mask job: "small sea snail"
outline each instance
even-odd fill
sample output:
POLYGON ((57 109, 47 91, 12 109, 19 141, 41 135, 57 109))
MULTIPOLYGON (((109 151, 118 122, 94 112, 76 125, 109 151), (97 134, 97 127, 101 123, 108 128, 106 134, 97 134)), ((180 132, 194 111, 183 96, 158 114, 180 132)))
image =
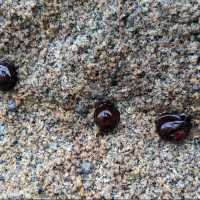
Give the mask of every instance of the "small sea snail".
POLYGON ((120 113, 114 105, 110 102, 104 102, 100 104, 96 107, 96 109, 94 113, 94 120, 96 124, 99 128, 101 132, 108 132, 113 130, 118 124, 120 120, 120 113))
POLYGON ((13 89, 17 82, 18 81, 17 74, 15 67, 12 65, 4 62, 0 62, 0 90, 3 91, 8 91, 12 89, 13 89))
POLYGON ((159 117, 156 121, 156 130, 160 137, 162 139, 166 141, 177 142, 184 140, 189 134, 191 127, 191 117, 184 114, 163 114, 163 115, 159 117))

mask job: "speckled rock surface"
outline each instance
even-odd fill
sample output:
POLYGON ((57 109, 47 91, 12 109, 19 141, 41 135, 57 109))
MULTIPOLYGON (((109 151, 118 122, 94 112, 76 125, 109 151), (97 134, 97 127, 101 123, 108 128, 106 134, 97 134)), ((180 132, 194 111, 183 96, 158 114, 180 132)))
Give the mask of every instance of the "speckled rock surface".
POLYGON ((200 198, 200 87, 200 2, 193 0, 182 0, 178 1, 168 0, 145 1, 141 0, 78 0, 57 1, 43 0, 39 1, 27 0, 18 1, 12 0, 0 1, 0 58, 15 63, 18 67, 20 81, 14 91, 7 93, 0 93, 0 198, 53 198, 92 199, 97 198, 112 199, 126 199, 137 198, 141 199, 200 198), (178 111, 193 115, 193 127, 191 135, 181 146, 160 141, 155 131, 154 120, 161 112, 178 111), (115 133, 102 137, 97 135, 98 131, 93 121, 93 115, 95 104, 102 99, 111 100, 117 105, 121 113, 121 122, 115 133), (10 98, 15 104, 15 109, 10 112, 8 103, 10 98))

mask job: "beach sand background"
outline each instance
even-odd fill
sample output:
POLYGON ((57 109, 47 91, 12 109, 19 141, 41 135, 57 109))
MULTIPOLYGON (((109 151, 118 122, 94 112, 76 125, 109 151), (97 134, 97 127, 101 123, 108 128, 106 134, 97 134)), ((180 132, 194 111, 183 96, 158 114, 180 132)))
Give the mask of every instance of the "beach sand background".
POLYGON ((200 76, 200 2, 195 0, 153 0, 149 1, 141 0, 80 0, 54 1, 48 0, 34 1, 0 0, 0 58, 14 63, 17 67, 20 80, 15 89, 8 93, 0 93, 0 198, 47 198, 92 199, 96 198, 105 199, 200 199, 200 76), (193 126, 190 137, 182 144, 172 144, 161 141, 155 131, 154 119, 161 113, 174 111, 183 112, 193 116, 193 126), (93 121, 93 115, 96 103, 102 100, 112 100, 121 112, 121 121, 114 133, 104 136, 98 136, 98 130, 93 121))

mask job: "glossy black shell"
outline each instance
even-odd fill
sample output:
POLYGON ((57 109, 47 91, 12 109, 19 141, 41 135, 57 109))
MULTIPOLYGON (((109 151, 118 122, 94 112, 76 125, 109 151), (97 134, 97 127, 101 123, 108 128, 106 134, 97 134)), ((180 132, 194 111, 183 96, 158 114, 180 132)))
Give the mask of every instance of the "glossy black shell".
POLYGON ((108 102, 104 102, 100 104, 96 107, 94 114, 94 120, 97 125, 102 132, 106 132, 111 131, 117 126, 120 120, 120 113, 117 109, 112 103, 108 102))
POLYGON ((12 64, 9 64, 4 62, 0 62, 0 90, 3 91, 8 91, 14 88, 18 80, 16 69, 12 64))
POLYGON ((161 138, 166 141, 177 142, 184 140, 189 134, 191 127, 191 117, 184 114, 168 114, 168 113, 160 116, 156 121, 156 130, 160 137, 161 138))

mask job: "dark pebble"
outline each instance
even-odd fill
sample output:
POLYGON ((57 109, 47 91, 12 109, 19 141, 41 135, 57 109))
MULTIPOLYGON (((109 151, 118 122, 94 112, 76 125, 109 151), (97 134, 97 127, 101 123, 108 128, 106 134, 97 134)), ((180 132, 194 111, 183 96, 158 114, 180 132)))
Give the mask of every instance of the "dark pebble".
POLYGON ((39 194, 45 193, 44 192, 43 188, 39 187, 37 191, 38 193, 39 194))
POLYGON ((5 181, 5 178, 4 177, 0 175, 0 181, 5 181))
POLYGON ((15 157, 17 161, 21 161, 22 160, 22 156, 20 155, 16 155, 16 157, 15 157))
POLYGON ((16 101, 13 99, 9 99, 8 102, 8 111, 12 112, 16 111, 16 106, 17 108, 16 104, 16 101))

